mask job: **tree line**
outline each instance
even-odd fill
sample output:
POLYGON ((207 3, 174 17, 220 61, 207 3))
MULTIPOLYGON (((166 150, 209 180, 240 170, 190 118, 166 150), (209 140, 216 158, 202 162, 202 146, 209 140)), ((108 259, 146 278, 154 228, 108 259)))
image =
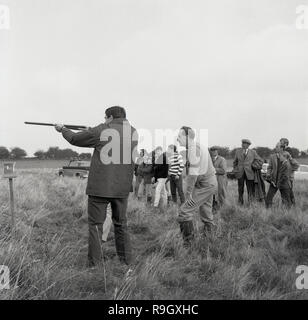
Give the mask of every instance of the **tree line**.
MULTIPOLYGON (((41 160, 62 160, 74 158, 78 158, 81 160, 89 160, 91 157, 91 153, 79 153, 71 149, 61 149, 58 147, 49 147, 48 151, 41 150, 37 150, 34 154, 34 158, 41 160)), ((17 147, 11 148, 10 150, 4 146, 0 146, 0 160, 18 160, 27 158, 27 153, 24 149, 17 147)))
MULTIPOLYGON (((231 149, 227 147, 219 147, 218 151, 220 155, 228 159, 232 159, 235 157, 235 153, 238 148, 231 149)), ((259 156, 263 158, 264 160, 269 158, 270 154, 272 154, 273 153, 275 149, 273 149, 266 147, 254 147, 256 148, 252 148, 257 152, 259 156)), ((298 148, 292 147, 290 148, 290 152, 293 158, 307 158, 308 156, 308 149, 304 151, 300 151, 298 148)))
MULTIPOLYGON (((34 157, 41 160, 48 160, 52 159, 57 160, 69 159, 74 158, 78 158, 82 160, 89 160, 91 157, 91 153, 79 153, 73 150, 68 148, 64 149, 60 149, 59 147, 49 147, 48 151, 39 150, 34 153, 34 157)), ((6 147, 0 146, 0 160, 17 159, 23 159, 27 157, 26 151, 18 147, 15 147, 10 150, 6 147)), ((231 149, 228 147, 219 147, 219 154, 227 159, 231 159, 235 157, 235 152, 238 148, 231 149)), ((267 159, 274 150, 267 147, 256 147, 255 150, 263 159, 267 159)), ((291 148, 292 157, 297 158, 308 158, 308 150, 302 151, 296 148, 291 148)))

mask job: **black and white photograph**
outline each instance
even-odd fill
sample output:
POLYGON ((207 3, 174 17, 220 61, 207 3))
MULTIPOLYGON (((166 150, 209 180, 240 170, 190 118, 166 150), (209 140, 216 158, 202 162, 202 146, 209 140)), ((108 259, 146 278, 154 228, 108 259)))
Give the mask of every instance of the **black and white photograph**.
POLYGON ((0 0, 0 300, 109 300, 109 305, 101 309, 102 314, 115 318, 160 318, 164 315, 180 315, 185 319, 201 317, 211 300, 308 300, 308 0, 0 0))

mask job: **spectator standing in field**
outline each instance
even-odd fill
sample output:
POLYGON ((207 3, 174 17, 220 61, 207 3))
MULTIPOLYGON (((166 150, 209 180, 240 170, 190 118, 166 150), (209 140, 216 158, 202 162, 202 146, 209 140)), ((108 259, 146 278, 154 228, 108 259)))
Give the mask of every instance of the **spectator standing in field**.
POLYGON ((247 191, 248 195, 248 202, 251 203, 254 193, 254 172, 252 166, 253 160, 257 159, 263 162, 262 158, 258 155, 256 151, 248 148, 251 144, 250 140, 246 139, 242 139, 242 147, 236 150, 235 157, 233 164, 233 171, 235 174, 235 176, 238 180, 238 200, 239 204, 243 205, 244 203, 243 197, 244 193, 244 184, 246 184, 247 191))
POLYGON ((214 224, 213 220, 212 205, 213 196, 217 187, 217 181, 215 175, 215 170, 208 149, 195 140, 195 132, 189 127, 183 126, 180 130, 177 139, 180 145, 187 148, 187 160, 189 163, 188 173, 186 179, 186 187, 185 202, 180 207, 178 219, 185 246, 190 244, 194 236, 194 229, 193 220, 195 211, 199 209, 200 218, 204 225, 203 230, 205 234, 211 231, 212 227, 214 224))
POLYGON ((143 162, 143 158, 145 155, 146 154, 146 150, 141 148, 140 153, 135 162, 135 166, 134 170, 135 176, 135 184, 134 193, 136 198, 138 197, 138 193, 139 187, 142 182, 143 177, 139 174, 138 173, 138 169, 139 165, 143 162))
POLYGON ((224 205, 225 203, 227 192, 227 163, 226 159, 218 154, 219 147, 215 146, 210 148, 210 152, 214 167, 215 167, 218 186, 217 193, 217 200, 216 198, 216 194, 214 195, 213 200, 213 204, 214 204, 216 208, 214 209, 218 209, 224 205), (217 204, 218 201, 218 206, 217 204))
POLYGON ((293 158, 292 150, 293 149, 289 147, 289 140, 286 138, 281 138, 280 140, 281 146, 283 150, 283 154, 289 162, 291 166, 290 169, 290 178, 291 188, 290 193, 292 205, 295 205, 295 198, 293 189, 294 187, 294 175, 295 171, 297 171, 299 167, 299 163, 293 158))
POLYGON ((71 144, 80 147, 95 148, 92 156, 86 192, 88 196, 88 216, 89 234, 88 257, 88 263, 90 267, 100 264, 102 260, 102 239, 103 225, 106 218, 107 206, 111 203, 113 225, 114 223, 115 241, 117 253, 121 261, 127 264, 132 263, 132 252, 130 238, 127 228, 127 219, 126 215, 128 196, 131 190, 134 171, 134 153, 137 147, 138 141, 138 137, 136 129, 132 127, 126 118, 126 112, 124 108, 116 106, 107 109, 105 112, 105 122, 95 127, 76 133, 59 124, 55 126, 57 131, 61 132, 64 138, 71 144), (117 139, 113 140, 114 135, 117 139))
POLYGON ((144 194, 144 189, 145 189, 147 204, 151 204, 152 198, 152 183, 153 173, 152 160, 150 156, 146 155, 145 155, 141 164, 139 165, 138 169, 138 173, 141 177, 142 175, 143 180, 139 187, 138 198, 138 199, 142 199, 144 194))
POLYGON ((182 156, 178 153, 177 148, 175 145, 170 145, 168 148, 167 152, 169 167, 169 176, 171 193, 174 204, 177 204, 177 192, 178 194, 182 205, 185 201, 185 198, 183 190, 183 182, 182 175, 184 167, 184 164, 182 156))
POLYGON ((262 158, 258 159, 256 158, 252 163, 252 167, 254 174, 254 199, 260 202, 262 202, 265 200, 266 196, 265 185, 261 170, 262 170, 263 164, 264 162, 262 158))
POLYGON ((167 181, 168 175, 168 165, 167 160, 166 153, 164 153, 162 147, 158 146, 155 150, 154 174, 154 179, 156 183, 154 204, 154 208, 157 208, 156 211, 157 211, 161 199, 162 198, 164 206, 167 204, 167 196, 168 198, 166 187, 165 185, 167 181))
POLYGON ((270 157, 268 166, 267 170, 266 179, 270 184, 267 194, 266 199, 266 207, 268 208, 272 206, 272 202, 274 197, 278 190, 280 191, 282 202, 287 208, 290 208, 292 204, 291 197, 291 192, 290 169, 291 165, 284 155, 283 156, 284 151, 280 142, 276 145, 275 152, 270 157))

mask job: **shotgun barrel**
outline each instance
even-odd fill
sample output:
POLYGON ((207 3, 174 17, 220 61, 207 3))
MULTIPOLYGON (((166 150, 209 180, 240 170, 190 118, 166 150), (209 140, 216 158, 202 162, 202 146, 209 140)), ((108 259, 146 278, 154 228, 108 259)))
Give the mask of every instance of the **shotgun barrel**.
MULTIPOLYGON (((65 127, 72 130, 82 130, 87 129, 87 127, 82 125, 68 125, 64 124, 64 128, 65 127)), ((55 126, 55 124, 49 123, 32 122, 25 122, 25 124, 31 125, 48 126, 55 126)))

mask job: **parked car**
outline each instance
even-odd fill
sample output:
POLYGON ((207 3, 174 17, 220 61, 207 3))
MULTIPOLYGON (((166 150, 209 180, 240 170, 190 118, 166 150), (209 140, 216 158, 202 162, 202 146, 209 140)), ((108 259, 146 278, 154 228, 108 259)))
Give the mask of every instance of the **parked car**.
POLYGON ((70 160, 67 166, 63 166, 61 169, 60 168, 58 173, 60 177, 61 176, 77 177, 81 179, 86 178, 88 178, 88 175, 90 167, 90 161, 84 161, 74 160, 70 160))
MULTIPOLYGON (((298 170, 294 172, 294 179, 297 180, 308 180, 308 165, 300 165, 298 170)), ((264 163, 261 171, 264 178, 266 176, 268 167, 268 163, 264 163)))
POLYGON ((294 174, 295 180, 308 180, 308 165, 300 165, 298 170, 296 171, 295 172, 295 176, 294 174))
POLYGON ((262 167, 261 172, 262 177, 265 178, 267 173, 267 171, 269 164, 267 163, 263 163, 262 167))

